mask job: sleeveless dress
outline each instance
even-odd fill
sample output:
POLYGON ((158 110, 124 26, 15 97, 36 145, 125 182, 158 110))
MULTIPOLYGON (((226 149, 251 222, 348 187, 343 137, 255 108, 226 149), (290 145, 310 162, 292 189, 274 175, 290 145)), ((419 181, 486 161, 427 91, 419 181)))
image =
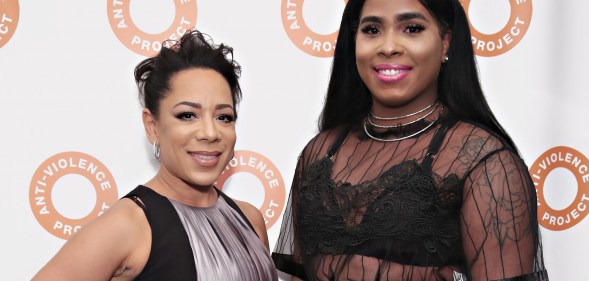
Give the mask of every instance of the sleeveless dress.
POLYGON ((160 195, 148 187, 140 185, 123 197, 132 200, 143 209, 151 228, 152 236, 151 252, 144 268, 135 280, 249 280, 253 281, 266 280, 272 281, 278 280, 276 271, 268 251, 256 234, 253 227, 235 203, 218 189, 219 198, 213 206, 204 208, 188 206, 160 195))
POLYGON ((543 262, 541 241, 537 222, 535 189, 525 165, 514 149, 510 147, 499 137, 479 125, 455 118, 449 112, 422 134, 395 142, 383 142, 368 138, 360 126, 341 127, 319 133, 305 147, 299 158, 279 238, 272 256, 279 270, 306 280, 468 281, 473 280, 546 281, 548 277, 543 262))

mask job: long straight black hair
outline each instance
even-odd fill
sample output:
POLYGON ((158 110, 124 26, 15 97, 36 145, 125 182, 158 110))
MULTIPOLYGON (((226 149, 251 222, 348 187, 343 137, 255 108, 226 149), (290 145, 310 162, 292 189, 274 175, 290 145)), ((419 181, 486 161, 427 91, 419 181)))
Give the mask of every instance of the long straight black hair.
MULTIPOLYGON (((468 21, 462 5, 456 0, 419 0, 424 7, 429 10, 438 23, 441 37, 451 31, 451 40, 448 52, 449 61, 442 65, 438 80, 438 96, 440 101, 447 106, 456 117, 481 124, 500 136, 513 148, 517 150, 513 141, 498 121, 492 112, 483 93, 479 80, 477 67, 471 40, 471 36, 468 21)), ((372 103, 371 93, 360 78, 356 65, 355 50, 355 37, 358 27, 360 12, 366 0, 349 0, 345 8, 342 18, 332 64, 330 79, 323 109, 318 124, 319 130, 324 131, 345 124, 360 124, 361 120, 369 113, 372 103)))

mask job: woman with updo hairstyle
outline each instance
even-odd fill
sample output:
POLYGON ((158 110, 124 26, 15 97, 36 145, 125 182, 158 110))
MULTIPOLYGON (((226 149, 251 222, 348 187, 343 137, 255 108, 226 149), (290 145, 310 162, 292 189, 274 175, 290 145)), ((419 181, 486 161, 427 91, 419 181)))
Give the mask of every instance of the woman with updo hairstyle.
POLYGON ((293 276, 293 280, 485 281, 490 280, 515 281, 543 281, 549 279, 544 264, 538 220, 535 188, 526 166, 513 141, 492 113, 480 86, 466 13, 458 0, 348 0, 342 17, 325 102, 318 124, 319 132, 304 148, 299 157, 279 238, 272 256, 278 269, 293 276))
POLYGON ((37 274, 32 280, 228 280, 271 281, 278 280, 276 270, 270 257, 265 223, 259 210, 250 204, 232 199, 213 185, 233 156, 236 139, 235 125, 241 92, 238 80, 241 68, 233 58, 233 49, 223 44, 215 45, 209 37, 197 31, 189 31, 177 42, 164 42, 164 46, 156 56, 144 60, 135 67, 135 77, 143 110, 142 117, 147 137, 153 149, 154 157, 159 160, 159 170, 151 180, 135 188, 102 215, 83 227, 62 248, 37 274))

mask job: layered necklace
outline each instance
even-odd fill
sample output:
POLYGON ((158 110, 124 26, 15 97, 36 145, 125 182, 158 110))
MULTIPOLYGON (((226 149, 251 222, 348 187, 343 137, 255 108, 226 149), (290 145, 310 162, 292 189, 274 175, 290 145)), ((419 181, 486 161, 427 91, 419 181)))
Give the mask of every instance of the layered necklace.
POLYGON ((364 118, 363 127, 366 135, 372 139, 385 142, 392 142, 399 141, 419 135, 434 125, 440 117, 444 109, 443 105, 438 101, 436 101, 431 104, 415 112, 401 116, 385 117, 376 116, 372 111, 364 118), (380 138, 371 134, 369 128, 374 132, 374 128, 390 130, 397 130, 406 128, 410 125, 414 124, 423 120, 435 112, 440 107, 437 118, 417 131, 408 135, 396 138, 380 138), (417 115, 426 111, 424 115, 412 121, 405 123, 401 123, 394 125, 379 125, 374 123, 372 119, 376 120, 389 121, 399 120, 417 115))

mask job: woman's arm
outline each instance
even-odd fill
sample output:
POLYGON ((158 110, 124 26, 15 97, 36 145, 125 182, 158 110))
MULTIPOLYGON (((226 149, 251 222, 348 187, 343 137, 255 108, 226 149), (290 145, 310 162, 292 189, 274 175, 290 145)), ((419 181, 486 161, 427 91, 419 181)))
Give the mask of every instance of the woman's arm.
POLYGON ((33 281, 50 280, 61 280, 65 281, 74 280, 111 280, 112 276, 130 277, 138 275, 145 264, 149 255, 151 240, 149 225, 142 210, 130 200, 124 199, 118 202, 102 215, 81 228, 75 235, 71 237, 51 260, 33 277, 33 281))
MULTIPOLYGON (((503 150, 488 156, 476 166, 465 180, 464 195, 464 202, 461 212, 463 245, 469 268, 469 273, 473 281, 486 280, 501 280, 513 277, 522 276, 543 269, 542 261, 537 259, 537 253, 541 252, 536 212, 536 197, 535 190, 523 161, 514 152, 507 150, 503 150)), ((540 279, 525 279, 529 280, 542 280, 540 279)))

